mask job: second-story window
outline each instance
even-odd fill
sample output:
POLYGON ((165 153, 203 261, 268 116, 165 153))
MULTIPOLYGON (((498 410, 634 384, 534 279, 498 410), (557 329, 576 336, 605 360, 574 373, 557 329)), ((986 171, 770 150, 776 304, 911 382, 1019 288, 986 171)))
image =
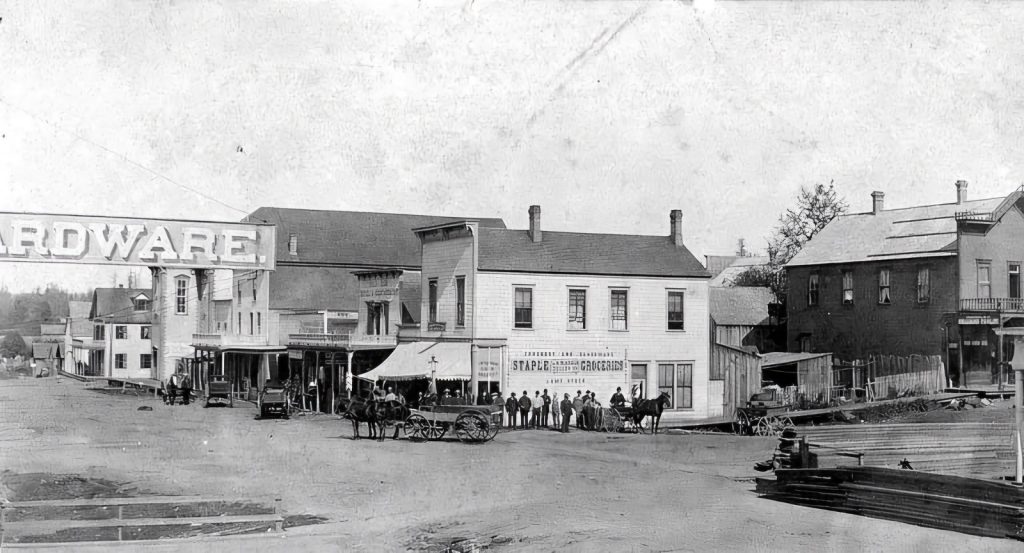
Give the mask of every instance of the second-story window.
POLYGON ((530 288, 515 288, 514 327, 527 329, 532 328, 532 294, 533 290, 530 288))
POLYGON ((96 325, 94 328, 94 340, 105 340, 105 327, 102 325, 96 325))
POLYGON ((575 330, 586 330, 586 289, 570 289, 568 292, 568 329, 575 330))
POLYGON ((922 267, 918 269, 917 278, 917 301, 920 303, 926 303, 930 301, 930 270, 926 267, 922 267))
POLYGON ((254 334, 254 319, 253 314, 251 311, 249 314, 249 334, 252 335, 254 334))
POLYGON ((257 299, 257 286, 256 277, 251 280, 252 291, 251 289, 252 295, 252 299, 254 303, 257 299))
POLYGON ((881 304, 888 305, 892 303, 891 298, 890 275, 890 269, 881 269, 878 276, 879 294, 878 302, 881 304))
POLYGON ((437 322, 438 312, 438 283, 437 279, 432 279, 428 281, 429 320, 429 322, 433 323, 437 322))
POLYGON ((978 298, 991 298, 991 264, 987 261, 979 261, 977 264, 977 282, 978 298))
POLYGON ((684 319, 684 292, 680 291, 669 291, 667 301, 667 330, 685 330, 684 319))
POLYGON ((115 328, 115 338, 120 340, 127 339, 127 326, 121 325, 117 325, 115 328))
POLYGON ((1021 266, 1019 262, 1010 262, 1008 265, 1008 297, 1013 298, 1021 298, 1021 266))
POLYGON ((628 330, 628 290, 611 290, 610 295, 610 326, 611 330, 628 330))
POLYGON ((144 325, 140 327, 140 339, 145 340, 151 339, 151 326, 144 325))
POLYGON ((810 306, 818 305, 819 301, 819 274, 813 273, 808 276, 808 286, 807 305, 810 306))
POLYGON ((456 326, 465 326, 465 276, 460 276, 456 278, 456 326))
POLYGON ((257 329, 257 335, 262 335, 262 322, 261 317, 262 313, 257 311, 256 315, 257 329))
POLYGON ((849 305, 854 303, 853 276, 853 271, 842 271, 842 283, 843 287, 842 294, 842 303, 849 305))
POLYGON ((296 233, 289 234, 288 247, 288 253, 291 255, 297 255, 297 243, 298 239, 296 233))
POLYGON ((188 278, 180 277, 175 280, 175 310, 176 314, 187 314, 187 298, 188 278))

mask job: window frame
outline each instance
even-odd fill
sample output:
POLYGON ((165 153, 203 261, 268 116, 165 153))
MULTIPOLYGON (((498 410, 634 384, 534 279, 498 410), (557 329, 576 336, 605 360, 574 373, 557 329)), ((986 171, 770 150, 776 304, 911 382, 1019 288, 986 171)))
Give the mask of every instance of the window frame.
POLYGON ((616 288, 609 288, 609 331, 625 332, 629 330, 629 289, 618 287, 616 288), (625 301, 622 307, 622 315, 621 319, 616 317, 616 311, 617 311, 615 299, 617 295, 623 297, 625 301), (616 320, 623 320, 622 324, 623 328, 616 328, 616 320))
POLYGON ((567 291, 567 330, 578 331, 583 331, 587 330, 587 310, 586 306, 587 298, 587 289, 584 287, 569 287, 567 291), (582 303, 574 302, 574 295, 578 299, 582 295, 582 303))
POLYGON ((456 327, 465 327, 465 288, 466 278, 463 274, 455 277, 456 287, 456 327))
POLYGON ((853 305, 855 296, 854 289, 854 285, 853 270, 841 270, 842 290, 841 300, 843 305, 853 305))
POLYGON ((114 353, 114 369, 127 369, 127 354, 123 353, 114 353))
POLYGON ((1020 299, 1022 296, 1021 262, 1017 261, 1007 261, 1007 298, 1020 299), (1016 280, 1016 286, 1014 286, 1014 280, 1016 280))
POLYGON ((534 288, 530 286, 514 286, 513 291, 513 328, 520 330, 529 330, 533 329, 533 309, 534 304, 533 299, 534 288), (520 293, 523 294, 524 301, 520 305, 520 293), (529 316, 520 320, 521 313, 529 316))
POLYGON ((152 363, 153 359, 153 353, 141 353, 139 358, 140 362, 140 369, 152 369, 153 367, 152 363))
POLYGON ((817 306, 820 302, 820 273, 814 272, 808 274, 807 289, 807 306, 817 306))
POLYGON ((187 303, 188 277, 180 276, 175 278, 175 315, 187 315, 187 303))
POLYGON ((438 322, 438 286, 439 286, 437 277, 428 280, 428 323, 434 323, 438 322))
POLYGON ((128 337, 128 325, 114 325, 114 331, 115 329, 114 336, 115 340, 126 340, 128 337))
POLYGON ((666 330, 678 332, 686 330, 685 319, 685 308, 686 304, 685 295, 685 290, 675 289, 666 290, 666 330), (677 321, 673 321, 672 316, 673 313, 671 303, 673 296, 678 296, 680 299, 679 311, 680 317, 677 321), (680 328, 672 328, 673 322, 677 322, 680 328))
POLYGON ((140 325, 140 340, 147 340, 151 339, 151 335, 152 325, 140 325))
POLYGON ((658 397, 664 392, 668 393, 672 404, 666 409, 677 410, 693 410, 693 371, 694 363, 690 361, 657 361, 658 377, 658 397), (671 377, 666 379, 664 374, 666 369, 670 370, 671 377), (667 384, 666 380, 670 380, 667 384))
POLYGON ((879 305, 892 305, 892 290, 891 281, 892 273, 890 268, 881 268, 878 272, 878 301, 879 305))
POLYGON ((931 297, 930 274, 930 267, 918 267, 917 273, 916 296, 917 303, 929 303, 931 297))
POLYGON ((977 268, 977 298, 991 298, 991 280, 992 276, 990 260, 977 260, 976 264, 977 268), (984 269, 987 274, 986 280, 982 280, 982 269, 984 269), (987 290, 983 295, 982 291, 983 289, 987 290))
POLYGON ((298 242, 298 238, 296 233, 290 233, 288 241, 288 249, 289 255, 298 255, 297 248, 298 242))

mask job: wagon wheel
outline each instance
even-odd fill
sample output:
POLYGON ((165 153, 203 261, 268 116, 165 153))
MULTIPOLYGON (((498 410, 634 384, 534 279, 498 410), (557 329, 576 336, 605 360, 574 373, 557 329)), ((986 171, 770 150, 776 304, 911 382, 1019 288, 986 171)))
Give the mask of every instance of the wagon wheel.
POLYGON ((447 432, 447 427, 440 423, 423 420, 428 424, 421 428, 421 434, 425 440, 440 440, 447 432))
POLYGON ((771 436, 775 434, 776 421, 775 417, 767 416, 760 418, 755 429, 756 436, 771 436))
POLYGON ((602 421, 602 431, 611 432, 621 432, 623 427, 623 421, 621 415, 614 409, 608 409, 604 414, 602 421))
POLYGON ((500 412, 497 417, 492 416, 487 418, 488 422, 488 436, 486 440, 487 441, 494 439, 502 427, 500 412))
POLYGON ((736 415, 736 419, 733 424, 735 432, 739 435, 749 435, 753 433, 753 426, 749 416, 745 411, 737 410, 736 415))
POLYGON ((475 411, 467 411, 459 415, 454 423, 456 436, 462 441, 466 443, 488 441, 490 434, 489 427, 489 423, 487 419, 475 411))
POLYGON ((403 430, 408 439, 416 441, 428 439, 430 424, 422 415, 416 414, 412 414, 406 419, 403 430))
POLYGON ((791 427, 795 427, 795 425, 791 418, 787 416, 782 416, 777 419, 780 426, 779 431, 780 432, 786 428, 791 427))

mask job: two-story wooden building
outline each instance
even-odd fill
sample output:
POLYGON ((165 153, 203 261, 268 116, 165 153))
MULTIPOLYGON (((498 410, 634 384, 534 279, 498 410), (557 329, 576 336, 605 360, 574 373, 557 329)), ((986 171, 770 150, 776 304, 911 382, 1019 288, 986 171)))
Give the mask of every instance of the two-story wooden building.
POLYGON ((94 290, 89 316, 93 329, 93 336, 88 345, 91 374, 104 376, 126 378, 157 378, 157 369, 151 335, 152 328, 151 289, 119 288, 98 288, 94 290))
POLYGON ((708 281, 711 276, 683 244, 681 211, 671 212, 671 233, 665 237, 541 231, 539 206, 530 207, 530 230, 486 228, 474 220, 450 221, 415 229, 422 246, 421 288, 422 299, 419 335, 407 343, 403 338, 392 356, 365 377, 386 380, 423 379, 432 375, 442 382, 438 387, 463 386, 474 396, 496 391, 534 394, 545 389, 559 397, 590 389, 605 403, 619 386, 628 396, 633 387, 649 398, 667 392, 672 402, 666 421, 707 419, 711 409, 722 407, 720 399, 709 400, 709 350, 708 281))
POLYGON ((1021 299, 1020 269, 1024 254, 1024 205, 1021 189, 1003 197, 968 201, 966 181, 956 182, 956 202, 885 210, 883 192, 874 192, 872 212, 839 216, 826 226, 788 263, 788 344, 790 351, 832 352, 842 360, 863 359, 871 355, 942 355, 951 382, 962 385, 989 384, 998 380, 1000 360, 1006 358, 1005 350, 993 331, 1004 326, 1024 325, 1024 304, 1021 299))

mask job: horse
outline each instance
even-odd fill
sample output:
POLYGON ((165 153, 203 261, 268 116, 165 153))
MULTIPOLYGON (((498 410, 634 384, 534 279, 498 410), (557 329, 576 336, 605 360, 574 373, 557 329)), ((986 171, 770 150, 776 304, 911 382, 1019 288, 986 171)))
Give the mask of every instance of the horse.
POLYGON ((379 431, 378 441, 383 441, 387 425, 392 424, 395 428, 394 434, 392 440, 397 439, 400 426, 404 427, 405 422, 411 413, 409 408, 404 404, 399 401, 393 400, 389 401, 381 401, 375 402, 375 406, 379 431))
POLYGON ((634 425, 643 433, 642 419, 646 416, 652 416, 652 430, 653 434, 657 434, 658 428, 664 408, 671 405, 671 398, 667 392, 662 392, 655 400, 634 398, 633 405, 633 415, 634 425))
POLYGON ((377 437, 376 432, 378 425, 378 410, 375 402, 363 397, 356 396, 350 399, 345 405, 342 416, 352 421, 353 427, 353 439, 359 439, 359 423, 367 423, 371 440, 377 437))

